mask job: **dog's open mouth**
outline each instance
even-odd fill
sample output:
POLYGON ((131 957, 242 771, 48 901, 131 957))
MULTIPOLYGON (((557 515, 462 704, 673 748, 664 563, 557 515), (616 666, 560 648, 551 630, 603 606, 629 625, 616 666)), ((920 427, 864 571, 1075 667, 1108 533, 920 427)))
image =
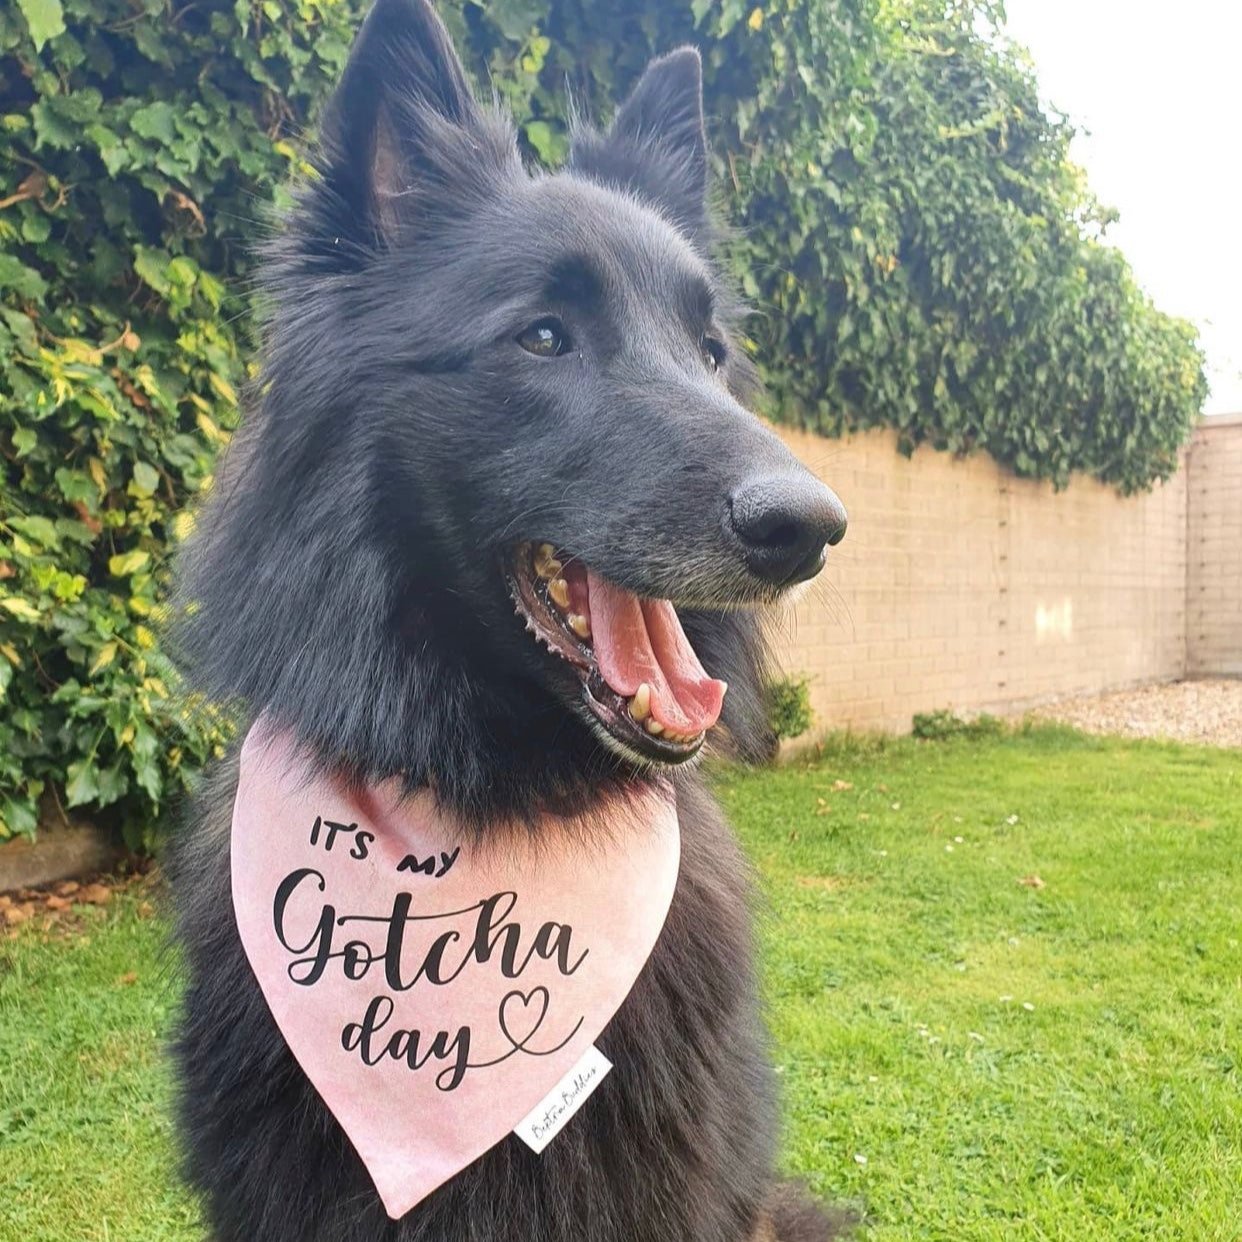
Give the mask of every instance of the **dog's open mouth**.
POLYGON ((518 544, 505 571, 513 599, 530 632, 578 673, 583 685, 583 701, 609 740, 629 755, 645 761, 680 763, 696 755, 720 715, 727 684, 707 675, 683 629, 672 601, 641 598, 604 578, 549 543, 518 544))

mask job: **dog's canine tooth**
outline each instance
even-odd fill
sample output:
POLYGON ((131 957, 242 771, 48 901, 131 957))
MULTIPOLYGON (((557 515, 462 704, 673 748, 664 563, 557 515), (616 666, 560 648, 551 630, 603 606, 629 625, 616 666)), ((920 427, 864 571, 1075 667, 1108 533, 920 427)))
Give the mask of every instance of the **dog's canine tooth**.
POLYGON ((650 702, 651 688, 648 683, 641 683, 629 702, 629 713, 634 720, 640 722, 646 720, 650 713, 650 702))
POLYGON ((646 728, 649 733, 653 735, 658 736, 664 733, 664 726, 653 718, 646 721, 646 728))
POLYGON ((548 583, 548 594, 556 605, 563 611, 569 609, 570 599, 568 582, 564 578, 556 577, 548 583))
POLYGON ((535 567, 537 575, 546 581, 558 580, 563 569, 563 563, 556 557, 553 545, 546 543, 540 545, 535 555, 535 567))
POLYGON ((581 638, 585 640, 591 638, 591 629, 589 621, 584 615, 578 614, 570 614, 568 617, 568 623, 571 629, 581 638))

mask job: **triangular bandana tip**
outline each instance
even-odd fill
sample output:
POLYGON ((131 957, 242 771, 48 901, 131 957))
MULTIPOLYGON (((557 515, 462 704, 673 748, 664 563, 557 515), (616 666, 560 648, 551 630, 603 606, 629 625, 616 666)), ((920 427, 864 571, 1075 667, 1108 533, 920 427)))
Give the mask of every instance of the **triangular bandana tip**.
POLYGON ((592 1046, 631 990, 661 933, 677 880, 681 846, 672 791, 657 786, 615 807, 609 824, 578 834, 550 821, 547 832, 508 836, 494 845, 462 834, 426 793, 403 799, 397 784, 356 792, 311 770, 289 736, 271 732, 260 721, 244 742, 232 827, 232 892, 241 941, 272 1014, 297 1061, 355 1146, 390 1217, 399 1218, 537 1112, 565 1083, 572 1102, 556 1133, 603 1079, 607 1062, 592 1046))

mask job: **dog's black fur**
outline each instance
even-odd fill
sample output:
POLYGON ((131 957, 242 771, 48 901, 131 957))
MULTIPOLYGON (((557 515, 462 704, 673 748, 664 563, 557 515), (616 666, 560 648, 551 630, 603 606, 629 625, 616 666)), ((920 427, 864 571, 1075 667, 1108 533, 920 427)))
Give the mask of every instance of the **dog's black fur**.
MULTIPOLYGON (((735 349, 715 374, 703 356, 703 333, 728 341, 730 301, 711 265, 699 59, 689 48, 654 62, 606 134, 581 130, 567 171, 534 177, 523 170, 511 125, 475 103, 444 29, 424 0, 377 0, 325 122, 322 162, 266 263, 267 328, 261 386, 183 567, 182 657, 200 689, 289 726, 328 767, 360 780, 400 775, 485 830, 497 817, 578 816, 648 774, 607 749, 579 711, 581 684, 525 633, 497 566, 516 540, 549 540, 640 595, 674 599, 704 666, 730 684, 721 733, 742 756, 765 751, 757 621, 734 604, 766 601, 774 592, 746 572, 721 523, 723 498, 750 471, 799 469, 781 445, 740 403, 751 376, 735 349), (576 349, 560 358, 530 357, 513 337, 552 307, 570 326, 576 349)), ((826 1215, 772 1181, 773 1095, 753 981, 746 867, 699 776, 675 772, 684 857, 676 898, 659 943, 633 992, 598 1042, 617 1069, 542 1158, 509 1138, 396 1223, 388 1220, 359 1159, 281 1041, 230 919, 228 838, 236 779, 235 755, 209 779, 170 862, 189 983, 178 1041, 180 1119, 190 1181, 201 1191, 214 1242, 750 1242, 823 1242, 834 1230, 826 1215)))

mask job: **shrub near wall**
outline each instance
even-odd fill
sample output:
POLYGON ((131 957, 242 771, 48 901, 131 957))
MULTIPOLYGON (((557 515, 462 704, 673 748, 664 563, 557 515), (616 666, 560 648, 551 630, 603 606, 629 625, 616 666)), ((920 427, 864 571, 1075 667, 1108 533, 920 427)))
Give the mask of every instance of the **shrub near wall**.
MULTIPOLYGON (((342 66, 361 5, 352 0, 17 0, 0 9, 0 728, 0 835, 32 830, 41 794, 123 824, 136 842, 196 765, 221 743, 215 716, 200 705, 180 703, 159 647, 159 605, 171 548, 190 520, 182 506, 209 486, 214 454, 227 439, 251 343, 245 303, 248 251, 280 186, 300 169, 303 131, 342 66)), ((1041 110, 1030 71, 985 31, 1000 12, 984 0, 947 6, 912 0, 642 0, 612 5, 593 0, 444 0, 441 8, 468 55, 520 118, 531 158, 555 163, 566 151, 564 82, 597 109, 626 89, 650 53, 690 40, 702 45, 724 211, 741 229, 730 250, 759 315, 753 327, 770 386, 769 413, 831 433, 876 423, 898 427, 905 448, 924 440, 958 453, 982 447, 1019 472, 1065 481, 1078 468, 1131 491, 1169 474, 1205 390, 1190 329, 1155 312, 1136 287, 1121 257, 1094 240, 1104 221, 1066 157, 1069 129, 1041 110)))

